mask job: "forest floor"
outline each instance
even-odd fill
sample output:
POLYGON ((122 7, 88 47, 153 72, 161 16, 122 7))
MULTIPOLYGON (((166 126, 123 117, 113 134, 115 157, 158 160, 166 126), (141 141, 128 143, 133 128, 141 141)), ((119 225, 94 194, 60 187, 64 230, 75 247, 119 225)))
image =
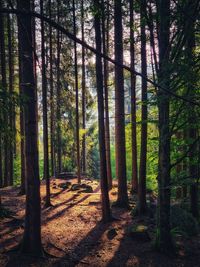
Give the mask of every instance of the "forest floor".
MULTIPOLYGON (((44 208, 45 186, 43 181, 41 187, 42 209, 42 240, 44 249, 50 256, 44 258, 38 259, 31 258, 27 256, 22 256, 11 249, 21 242, 24 226, 23 218, 24 218, 25 197, 18 194, 20 188, 8 187, 0 190, 3 206, 13 212, 13 215, 8 218, 0 218, 0 267, 37 267, 42 266, 42 267, 94 266, 98 267, 111 266, 137 266, 152 267, 157 266, 166 267, 175 266, 179 267, 186 266, 191 267, 200 266, 200 237, 197 236, 191 239, 181 239, 176 241, 179 242, 179 251, 176 256, 169 256, 160 254, 154 251, 153 246, 153 231, 155 231, 155 225, 149 219, 141 218, 132 218, 129 211, 113 207, 112 210, 113 216, 118 219, 104 225, 101 221, 100 189, 97 181, 86 180, 83 182, 93 187, 94 193, 81 193, 77 191, 72 191, 68 188, 61 188, 65 180, 57 179, 51 181, 51 197, 53 206, 48 208, 44 208), (137 224, 147 225, 150 240, 134 238, 130 234, 130 228, 137 224)), ((111 202, 116 201, 117 190, 116 185, 110 193, 111 202)), ((75 179, 69 182, 76 183, 75 179)), ((133 200, 132 205, 135 205, 133 200)))

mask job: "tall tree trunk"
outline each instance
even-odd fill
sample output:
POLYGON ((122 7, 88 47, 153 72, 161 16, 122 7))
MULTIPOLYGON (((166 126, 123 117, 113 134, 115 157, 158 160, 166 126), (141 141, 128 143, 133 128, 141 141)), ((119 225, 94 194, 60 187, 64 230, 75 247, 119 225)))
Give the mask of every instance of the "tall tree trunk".
MULTIPOLYGON (((47 87, 46 68, 45 51, 45 47, 44 28, 44 22, 45 21, 41 20, 41 47, 42 67, 42 96, 43 116, 43 141, 44 161, 44 174, 43 178, 45 179, 46 183, 46 193, 45 206, 47 207, 51 205, 50 200, 50 186, 49 167, 49 153, 48 134, 48 118, 47 111, 48 113, 47 106, 47 87)), ((43 0, 40 0, 40 10, 42 17, 43 15, 43 0)))
MULTIPOLYGON (((82 139, 82 171, 84 175, 86 172, 86 136, 85 132, 86 126, 86 88, 85 69, 85 48, 86 47, 82 46, 82 127, 84 131, 82 139)), ((81 29, 82 39, 83 43, 85 41, 84 24, 84 1, 82 0, 81 3, 81 29)))
MULTIPOLYGON (((8 163, 9 167, 8 172, 8 183, 11 187, 13 184, 13 161, 14 151, 14 147, 13 145, 15 141, 12 140, 15 139, 15 135, 14 122, 13 123, 14 117, 14 105, 12 101, 10 101, 9 106, 9 132, 10 130, 8 145, 9 143, 9 154, 8 158, 9 158, 8 163)), ((8 59, 9 71, 9 93, 11 97, 13 93, 13 87, 14 71, 13 52, 13 43, 12 32, 13 30, 11 26, 11 19, 9 13, 7 16, 8 41, 8 55, 9 61, 8 59)))
POLYGON ((3 184, 3 178, 2 163, 2 136, 0 132, 0 188, 2 188, 3 184))
MULTIPOLYGON (((51 155, 51 174, 54 178, 55 176, 55 152, 54 135, 54 131, 55 127, 54 122, 54 94, 53 75, 53 56, 52 37, 52 27, 50 23, 49 28, 49 57, 50 75, 50 137, 51 155)), ((52 10, 51 0, 49 0, 49 18, 52 19, 52 10)))
MULTIPOLYGON (((25 146, 26 160, 27 182, 25 224, 22 246, 21 247, 21 252, 31 254, 38 256, 42 255, 41 232, 41 218, 40 195, 39 165, 38 160, 38 147, 37 140, 38 142, 37 121, 37 103, 35 78, 34 69, 34 58, 32 46, 33 42, 32 27, 32 20, 30 16, 24 14, 18 16, 19 46, 20 44, 20 64, 21 68, 20 73, 21 74, 20 81, 21 82, 20 86, 26 99, 25 108, 25 146)), ((18 0, 18 9, 28 12, 30 11, 30 0, 18 0)))
MULTIPOLYGON (((5 45, 5 29, 4 18, 2 14, 0 14, 0 41, 1 61, 1 74, 2 82, 1 80, 2 86, 4 91, 7 92, 7 85, 6 68, 6 64, 5 45)), ((8 185, 8 134, 5 132, 3 136, 2 148, 4 157, 3 162, 4 160, 4 173, 3 175, 4 179, 3 183, 5 187, 6 186, 8 185)), ((4 129, 7 129, 8 124, 8 120, 7 113, 4 109, 3 115, 2 113, 4 125, 4 129)), ((3 2, 4 1, 0 0, 0 8, 4 7, 3 6, 3 2)))
MULTIPOLYGON (((126 177, 126 162, 125 139, 125 125, 124 102, 124 79, 123 68, 115 64, 115 131, 116 153, 116 177, 118 181, 118 198, 116 204, 123 207, 127 207, 128 205, 127 180, 126 177)), ((122 5, 121 0, 114 0, 114 26, 115 30, 114 34, 115 36, 114 40, 115 44, 114 43, 115 49, 115 59, 119 64, 123 64, 123 45, 122 22, 122 5)))
MULTIPOLYGON (((159 121, 159 154, 158 187, 158 222, 157 220, 158 230, 156 241, 157 249, 164 252, 170 252, 173 248, 172 241, 170 231, 170 142, 169 119, 169 96, 166 92, 159 88, 158 91, 158 99, 159 121)), ((158 9, 159 17, 159 63, 158 82, 161 86, 165 88, 169 88, 170 82, 170 76, 168 67, 169 65, 169 36, 170 14, 170 0, 160 0, 158 9)))
MULTIPOLYGON (((107 170, 108 186, 110 190, 112 187, 112 174, 111 167, 110 148, 110 131, 109 112, 108 92, 108 65, 108 61, 104 59, 103 63, 104 83, 104 87, 105 107, 105 128, 106 148, 106 154, 107 170)), ((105 12, 105 8, 104 1, 102 0, 102 8, 103 12, 102 16, 102 26, 103 46, 103 51, 104 55, 108 55, 109 53, 109 25, 110 21, 109 10, 109 4, 107 1, 107 17, 106 19, 105 12)))
MULTIPOLYGON (((21 138, 20 142, 21 158, 21 177, 20 194, 22 195, 26 193, 26 171, 25 154, 25 136, 24 114, 24 108, 21 104, 20 109, 20 134, 21 138)), ((21 97, 23 95, 21 91, 20 93, 21 97)))
MULTIPOLYGON (((137 192, 138 190, 138 177, 137 156, 137 139, 136 118, 136 78, 135 74, 131 71, 131 121, 132 133, 131 137, 132 141, 132 166, 131 191, 133 192, 137 192)), ((135 54, 134 33, 134 4, 133 0, 130 0, 129 4, 130 6, 130 49, 131 67, 134 71, 135 67, 135 54)))
MULTIPOLYGON (((77 167, 77 171, 78 183, 82 182, 81 181, 80 164, 80 149, 79 130, 79 101, 78 78, 78 74, 77 55, 77 45, 75 40, 74 42, 74 65, 75 83, 75 90, 76 98, 75 96, 76 102, 76 155, 77 167)), ((76 36, 76 13, 75 0, 73 0, 73 28, 74 36, 76 36)))
MULTIPOLYGON (((181 177, 179 177, 182 171, 183 167, 183 163, 182 162, 176 165, 176 167, 177 184, 176 189, 176 199, 181 199, 182 195, 182 189, 179 185, 178 187, 179 178, 181 177)), ((179 142, 180 142, 180 141, 182 138, 182 134, 180 131, 176 133, 176 137, 179 142)), ((181 150, 183 149, 179 149, 179 153, 181 150)))
MULTIPOLYGON (((110 207, 108 189, 107 171, 106 158, 106 151, 105 136, 104 113, 104 105, 103 82, 103 77, 102 60, 100 56, 96 54, 96 78, 97 88, 98 110, 98 119, 99 135, 99 139, 100 161, 100 167, 101 181, 100 179, 101 187, 102 209, 102 219, 104 222, 108 222, 111 218, 111 214, 110 207)), ((95 28, 95 35, 96 49, 100 54, 102 45, 101 40, 101 35, 100 12, 100 5, 99 0, 94 0, 94 6, 96 11, 95 14, 94 22, 95 28)))
MULTIPOLYGON (((57 111, 56 109, 57 115, 56 117, 57 121, 57 174, 60 173, 61 173, 62 167, 62 157, 61 132, 61 112, 60 108, 61 94, 60 74, 60 55, 61 43, 60 33, 58 29, 57 32, 57 104, 57 111)), ((58 25, 60 22, 60 1, 58 0, 57 3, 57 19, 58 25)))
MULTIPOLYGON (((2 133, 3 115, 2 110, 1 108, 0 115, 1 128, 0 133, 0 188, 3 187, 3 167, 2 156, 3 148, 2 150, 3 146, 2 133)), ((0 41, 1 39, 0 44, 0 56, 1 54, 0 61, 1 66, 0 69, 1 77, 3 77, 2 72, 2 59, 3 53, 2 49, 3 49, 2 45, 2 41, 3 25, 3 21, 2 12, 0 15, 0 41)), ((3 86, 3 79, 1 79, 1 86, 3 86)), ((0 0, 0 8, 2 8, 2 4, 0 0)), ((2 106, 3 108, 3 103, 2 106)))
POLYGON ((142 79, 142 104, 141 117, 142 121, 141 130, 141 150, 140 155, 139 184, 139 210, 140 214, 144 214, 146 209, 146 172, 147 150, 147 79, 146 81, 147 73, 147 65, 146 44, 146 37, 145 26, 146 24, 144 18, 145 18, 146 6, 146 0, 142 0, 141 3, 140 9, 141 9, 140 13, 141 33, 141 71, 143 76, 142 79))
MULTIPOLYGON (((21 182, 19 195, 24 195, 26 192, 26 164, 25 159, 26 161, 25 146, 25 126, 24 107, 24 101, 22 102, 20 106, 20 149, 21 167, 21 182)), ((24 97, 23 87, 21 86, 21 79, 22 75, 21 72, 22 68, 21 63, 21 59, 22 51, 21 44, 22 43, 18 42, 18 50, 19 60, 18 58, 19 65, 19 93, 22 100, 24 97)), ((18 29, 18 40, 20 40, 20 34, 18 29)), ((18 20, 18 24, 20 23, 18 20)), ((18 27, 20 27, 19 25, 18 27)))

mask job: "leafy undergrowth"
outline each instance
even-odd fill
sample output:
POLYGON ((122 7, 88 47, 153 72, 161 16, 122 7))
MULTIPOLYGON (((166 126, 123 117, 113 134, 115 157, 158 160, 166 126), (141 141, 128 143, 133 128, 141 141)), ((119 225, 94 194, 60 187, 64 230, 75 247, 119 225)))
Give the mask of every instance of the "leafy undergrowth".
MULTIPOLYGON (((3 207, 15 213, 12 217, 0 218, 0 266, 17 267, 29 267, 74 266, 94 266, 98 267, 111 266, 160 266, 164 267, 177 266, 199 266, 200 258, 199 254, 200 244, 200 239, 198 235, 189 238, 181 237, 177 238, 177 243, 179 247, 178 255, 173 258, 155 252, 152 245, 155 231, 155 219, 147 217, 142 218, 131 216, 130 211, 125 211, 114 206, 112 209, 113 216, 118 219, 106 224, 101 223, 101 215, 100 194, 99 185, 97 181, 84 180, 81 187, 72 185, 76 183, 74 179, 68 183, 63 180, 51 180, 52 202, 53 206, 48 208, 44 208, 45 198, 45 188, 44 184, 41 185, 42 207, 42 234, 43 246, 46 252, 53 256, 40 259, 35 259, 21 255, 11 249, 21 242, 24 229, 24 214, 25 196, 18 196, 19 189, 10 187, 0 190, 3 207)), ((116 185, 110 193, 111 202, 116 202, 117 190, 116 185)), ((132 206, 136 205, 133 197, 132 202, 132 206)))

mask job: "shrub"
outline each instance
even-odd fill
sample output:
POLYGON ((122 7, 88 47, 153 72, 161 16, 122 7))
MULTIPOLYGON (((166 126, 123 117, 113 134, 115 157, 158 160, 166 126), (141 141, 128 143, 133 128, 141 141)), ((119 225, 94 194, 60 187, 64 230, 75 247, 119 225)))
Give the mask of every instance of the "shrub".
POLYGON ((192 214, 183 209, 179 206, 177 205, 173 205, 171 208, 171 228, 184 234, 187 236, 190 236, 195 235, 198 233, 199 229, 197 220, 192 216, 192 214))

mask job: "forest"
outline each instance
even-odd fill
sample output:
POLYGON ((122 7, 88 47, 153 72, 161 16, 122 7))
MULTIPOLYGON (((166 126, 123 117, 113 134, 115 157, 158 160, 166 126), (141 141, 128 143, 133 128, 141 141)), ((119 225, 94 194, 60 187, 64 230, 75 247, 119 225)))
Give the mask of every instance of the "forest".
POLYGON ((200 0, 0 0, 0 267, 96 266, 175 267, 200 267, 200 193, 199 189, 200 163, 200 0))

